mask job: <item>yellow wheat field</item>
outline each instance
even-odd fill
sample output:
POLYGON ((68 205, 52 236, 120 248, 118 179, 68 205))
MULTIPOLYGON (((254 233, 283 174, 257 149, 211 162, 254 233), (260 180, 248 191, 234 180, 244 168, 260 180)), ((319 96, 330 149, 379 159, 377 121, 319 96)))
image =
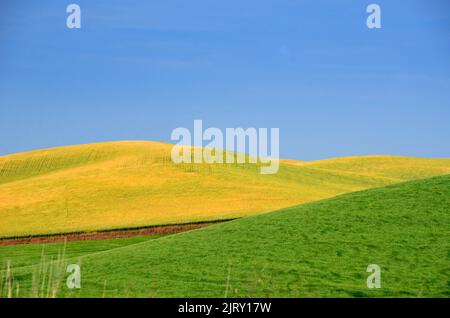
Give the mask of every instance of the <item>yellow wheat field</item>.
POLYGON ((176 165, 169 159, 172 145, 158 142, 126 141, 63 147, 36 151, 0 157, 0 237, 82 231, 224 219, 266 212, 281 208, 350 192, 408 180, 450 173, 450 159, 428 159, 388 156, 350 157, 309 162, 282 160, 279 172, 274 175, 261 175, 258 166, 251 164, 184 164, 176 165))

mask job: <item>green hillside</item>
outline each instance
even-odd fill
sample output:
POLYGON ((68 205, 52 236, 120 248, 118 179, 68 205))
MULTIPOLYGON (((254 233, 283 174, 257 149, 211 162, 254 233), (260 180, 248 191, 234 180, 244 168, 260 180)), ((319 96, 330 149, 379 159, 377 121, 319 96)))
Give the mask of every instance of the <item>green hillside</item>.
MULTIPOLYGON (((99 297, 103 296, 176 297, 351 297, 371 296, 394 297, 450 297, 450 175, 447 175, 348 194, 334 198, 306 204, 267 214, 248 217, 202 229, 154 239, 77 257, 67 261, 82 263, 82 289, 70 292, 64 285, 58 292, 57 296, 99 297), (382 289, 367 289, 366 284, 368 263, 381 265, 382 289)), ((13 270, 15 282, 20 284, 21 295, 31 294, 32 276, 38 266, 29 266, 40 261, 37 253, 25 262, 20 260, 20 267, 13 270)), ((0 247, 0 259, 6 260, 9 256, 13 269, 15 261, 13 251, 19 252, 22 246, 0 247)))

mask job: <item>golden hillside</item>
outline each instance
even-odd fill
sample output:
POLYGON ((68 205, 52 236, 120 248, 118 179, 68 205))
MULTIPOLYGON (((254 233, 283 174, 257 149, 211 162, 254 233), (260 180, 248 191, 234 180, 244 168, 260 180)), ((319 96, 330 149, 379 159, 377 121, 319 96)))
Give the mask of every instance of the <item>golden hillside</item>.
POLYGON ((224 219, 265 212, 310 201, 331 197, 340 194, 408 180, 450 173, 450 160, 383 156, 341 158, 309 162, 282 160, 279 172, 274 175, 261 175, 258 166, 250 164, 239 165, 175 164, 169 159, 172 145, 158 142, 126 141, 63 147, 36 151, 0 157, 0 237, 106 229, 224 219))

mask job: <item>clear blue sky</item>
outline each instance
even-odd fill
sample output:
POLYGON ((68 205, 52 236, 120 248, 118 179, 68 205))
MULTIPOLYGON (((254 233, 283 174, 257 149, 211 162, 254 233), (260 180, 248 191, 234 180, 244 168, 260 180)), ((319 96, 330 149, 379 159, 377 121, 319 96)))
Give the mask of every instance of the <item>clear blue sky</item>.
POLYGON ((4 1, 0 1, 0 155, 47 147, 112 140, 154 140, 169 141, 172 130, 179 126, 191 128, 195 119, 202 119, 205 126, 226 127, 280 127, 281 157, 309 160, 348 155, 387 154, 450 158, 450 5, 448 1, 377 1, 222 0, 82 1, 4 1), (366 26, 366 6, 373 1, 382 7, 382 30, 369 30, 366 26), (66 29, 66 6, 72 2, 79 4, 82 10, 82 30, 66 29))

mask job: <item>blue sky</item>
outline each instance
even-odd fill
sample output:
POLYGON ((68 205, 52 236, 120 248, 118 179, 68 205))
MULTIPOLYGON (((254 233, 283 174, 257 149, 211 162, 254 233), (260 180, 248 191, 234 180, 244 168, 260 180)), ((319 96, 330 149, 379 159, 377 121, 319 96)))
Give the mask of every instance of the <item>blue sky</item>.
POLYGON ((66 7, 71 1, 2 1, 0 5, 0 155, 47 147, 112 140, 154 140, 169 141, 172 130, 177 127, 192 128, 194 119, 202 119, 205 127, 280 127, 281 157, 309 160, 350 155, 389 154, 431 157, 450 157, 450 6, 447 1, 358 1, 232 0, 72 1, 80 5, 82 12, 81 30, 66 29, 66 7), (382 30, 369 30, 366 26, 366 6, 372 2, 380 4, 382 11, 382 30))

